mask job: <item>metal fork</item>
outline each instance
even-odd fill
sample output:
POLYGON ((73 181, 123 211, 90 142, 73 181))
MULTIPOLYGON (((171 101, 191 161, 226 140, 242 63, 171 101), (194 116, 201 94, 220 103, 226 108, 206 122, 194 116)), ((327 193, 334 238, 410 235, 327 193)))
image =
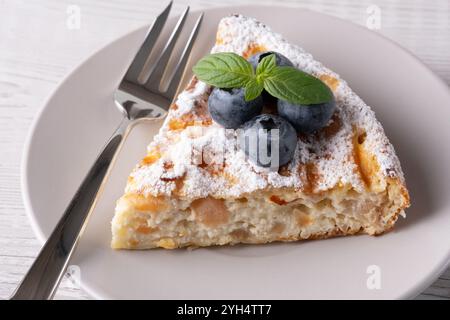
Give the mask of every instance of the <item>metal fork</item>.
POLYGON ((11 299, 51 299, 55 293, 58 286, 64 274, 77 243, 86 225, 102 186, 105 181, 115 157, 131 127, 137 120, 152 118, 152 112, 155 105, 163 109, 168 110, 183 76, 187 62, 198 32, 203 16, 203 12, 198 18, 175 68, 166 90, 160 90, 161 80, 166 71, 167 66, 188 14, 189 7, 182 13, 164 48, 155 63, 150 70, 150 74, 147 80, 141 84, 139 78, 149 57, 153 50, 169 14, 173 2, 170 2, 163 12, 158 16, 149 30, 144 41, 127 71, 114 95, 115 103, 123 113, 124 117, 117 129, 106 144, 71 201, 63 215, 11 299))

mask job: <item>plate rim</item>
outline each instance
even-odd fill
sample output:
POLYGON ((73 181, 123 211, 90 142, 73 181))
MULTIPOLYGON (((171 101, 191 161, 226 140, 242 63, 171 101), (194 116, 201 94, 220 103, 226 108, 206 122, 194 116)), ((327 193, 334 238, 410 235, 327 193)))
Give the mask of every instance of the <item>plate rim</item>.
MULTIPOLYGON (((137 32, 143 29, 147 29, 153 22, 154 20, 147 24, 136 27, 117 37, 91 52, 80 62, 71 68, 55 87, 47 96, 40 105, 35 113, 24 142, 20 167, 20 186, 24 208, 32 229, 39 242, 43 245, 47 239, 39 225, 31 203, 31 197, 29 188, 28 179, 30 173, 28 167, 30 162, 30 151, 35 132, 43 118, 48 105, 57 93, 79 69, 93 59, 99 54, 109 47, 137 32)), ((450 90, 449 86, 433 71, 411 51, 393 40, 377 32, 371 31, 361 25, 345 19, 311 9, 295 7, 287 5, 269 5, 265 4, 257 5, 246 4, 235 6, 217 6, 211 8, 197 9, 192 11, 193 14, 205 13, 206 16, 207 12, 225 10, 232 8, 237 12, 243 8, 256 8, 260 9, 275 8, 283 10, 295 10, 323 16, 357 28, 362 29, 366 32, 370 32, 376 37, 391 44, 414 60, 425 71, 444 89, 450 90)), ((408 290, 397 296, 396 299, 410 299, 415 297, 426 289, 450 266, 450 246, 446 255, 427 275, 408 290)), ((94 290, 87 284, 81 282, 80 287, 91 297, 97 299, 106 299, 103 294, 94 290)))

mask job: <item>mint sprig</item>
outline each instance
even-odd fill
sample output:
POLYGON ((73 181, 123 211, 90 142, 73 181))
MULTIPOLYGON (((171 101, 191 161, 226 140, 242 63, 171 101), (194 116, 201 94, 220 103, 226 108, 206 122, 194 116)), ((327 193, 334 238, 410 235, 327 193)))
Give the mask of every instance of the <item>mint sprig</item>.
POLYGON ((245 99, 246 101, 250 101, 258 97, 262 92, 264 88, 262 84, 257 81, 256 79, 251 79, 245 86, 245 99))
POLYGON ((320 80, 306 73, 292 67, 282 66, 284 67, 276 67, 264 80, 264 88, 273 96, 280 99, 288 101, 294 104, 300 104, 304 105, 324 103, 330 101, 332 98, 332 93, 328 86, 326 85, 320 80))
POLYGON ((224 53, 211 54, 204 57, 193 67, 193 71, 200 80, 211 85, 221 88, 232 88, 245 87, 248 82, 254 79, 255 75, 252 66, 242 57, 234 53, 228 52, 224 53))
POLYGON ((317 78, 293 67, 282 67, 276 66, 276 58, 274 54, 270 54, 262 59, 254 72, 252 65, 242 57, 234 53, 228 52, 223 53, 217 53, 208 55, 203 58, 193 67, 193 71, 198 79, 210 85, 221 88, 245 88, 245 98, 248 102, 258 97, 264 89, 270 94, 275 97, 295 104, 308 105, 323 103, 330 101, 333 94, 327 85, 317 78))
POLYGON ((256 69, 256 73, 257 77, 261 79, 261 81, 262 81, 273 72, 276 67, 276 58, 274 54, 270 54, 270 55, 264 57, 258 64, 256 69))

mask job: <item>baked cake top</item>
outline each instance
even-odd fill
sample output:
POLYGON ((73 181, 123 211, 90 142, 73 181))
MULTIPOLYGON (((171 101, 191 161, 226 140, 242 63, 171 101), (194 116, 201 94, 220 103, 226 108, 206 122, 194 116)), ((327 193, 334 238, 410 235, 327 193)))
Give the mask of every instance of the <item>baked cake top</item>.
POLYGON ((222 19, 219 23, 216 42, 211 52, 234 52, 246 58, 258 52, 267 50, 279 52, 291 60, 296 67, 321 79, 332 89, 336 100, 336 111, 328 126, 311 135, 299 135, 294 158, 290 163, 276 171, 260 167, 247 160, 244 153, 236 147, 235 130, 227 130, 213 122, 208 112, 207 102, 211 87, 194 78, 171 107, 162 127, 148 148, 148 154, 134 170, 128 180, 126 192, 157 196, 173 196, 189 199, 211 196, 218 198, 238 198, 245 194, 261 189, 287 187, 309 193, 315 193, 346 185, 360 192, 367 189, 384 190, 387 179, 394 179, 404 184, 403 174, 397 157, 373 111, 352 91, 346 82, 298 46, 290 44, 279 35, 258 21, 241 15, 233 15, 222 19))

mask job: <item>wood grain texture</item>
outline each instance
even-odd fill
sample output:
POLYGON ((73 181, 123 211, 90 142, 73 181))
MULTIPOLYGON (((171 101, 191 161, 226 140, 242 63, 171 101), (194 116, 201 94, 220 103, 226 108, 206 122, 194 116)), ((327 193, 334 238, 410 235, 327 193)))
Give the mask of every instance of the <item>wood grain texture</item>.
MULTIPOLYGON (((45 99, 65 76, 84 59, 112 40, 136 28, 149 23, 164 5, 165 1, 146 0, 0 0, 0 106, 0 298, 7 298, 13 291, 37 254, 40 246, 31 229, 24 210, 20 187, 20 165, 24 141, 32 120, 45 99), (77 5, 81 10, 81 24, 79 30, 70 30, 67 26, 67 10, 69 5, 77 5)), ((358 0, 282 1, 265 1, 257 0, 246 3, 271 4, 312 9, 365 25, 368 5, 376 4, 381 10, 381 28, 378 32, 397 42, 415 54, 448 84, 450 84, 450 0, 427 1, 423 0, 410 0, 400 1, 380 0, 362 1, 358 0)), ((450 299, 450 268, 429 288, 420 295, 418 299, 450 299)), ((176 0, 173 11, 180 12, 188 3, 193 9, 242 4, 240 0, 176 0)), ((65 278, 57 294, 56 299, 89 299, 88 295, 75 287, 65 278)))

